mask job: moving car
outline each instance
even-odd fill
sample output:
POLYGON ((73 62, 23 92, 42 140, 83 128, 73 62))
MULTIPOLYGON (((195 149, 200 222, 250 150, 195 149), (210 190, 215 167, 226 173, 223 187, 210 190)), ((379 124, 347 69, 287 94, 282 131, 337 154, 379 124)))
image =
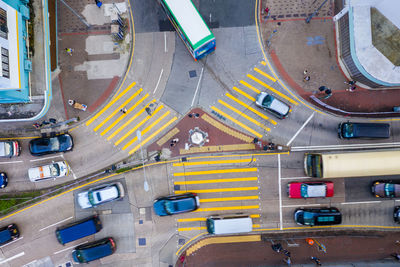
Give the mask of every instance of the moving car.
POLYGON ((375 139, 382 138, 390 138, 390 125, 386 123, 361 123, 343 122, 338 125, 338 134, 339 138, 351 139, 354 138, 375 139))
POLYGON ((30 153, 35 156, 38 156, 55 153, 71 151, 73 148, 73 139, 71 135, 67 134, 62 134, 57 136, 51 137, 45 137, 33 139, 29 142, 29 145, 30 153))
POLYGON ((396 183, 394 183, 391 181, 374 181, 372 184, 371 190, 375 197, 388 198, 400 197, 400 184, 396 183))
POLYGON ((10 242, 17 239, 20 235, 20 233, 16 224, 11 224, 5 227, 1 228, 0 229, 0 245, 2 245, 10 242))
POLYGON ((400 206, 396 206, 394 207, 393 218, 395 222, 400 224, 400 206))
POLYGON ((184 194, 161 197, 155 200, 153 205, 155 213, 160 216, 164 216, 176 214, 180 213, 193 211, 199 208, 200 204, 199 197, 194 193, 186 193, 184 194))
POLYGON ((316 226, 321 225, 331 225, 340 224, 342 220, 342 216, 338 209, 333 207, 330 208, 326 207, 322 207, 324 208, 296 209, 294 213, 294 219, 297 224, 302 225, 316 226))
POLYGON ((99 217, 97 215, 93 215, 93 216, 65 225, 56 229, 55 233, 58 241, 63 245, 65 244, 87 236, 92 235, 98 232, 102 229, 102 224, 99 217))
POLYGON ((78 194, 77 199, 79 205, 83 209, 94 207, 104 203, 124 198, 124 190, 123 185, 119 182, 117 182, 112 184, 102 185, 98 187, 92 188, 87 191, 82 192, 78 194))
POLYGON ((224 215, 222 216, 211 216, 206 219, 206 224, 208 233, 213 234, 231 234, 248 232, 252 232, 253 225, 251 217, 247 216, 240 216, 224 215))
POLYGON ((1 141, 0 144, 0 157, 4 157, 4 158, 8 157, 9 158, 20 155, 21 148, 18 142, 16 141, 1 141))
POLYGON ((34 167, 29 169, 28 171, 28 175, 31 182, 35 182, 42 181, 53 178, 55 179, 61 177, 68 176, 69 174, 69 167, 66 161, 61 161, 38 167, 34 167))
POLYGON ((115 241, 111 237, 107 237, 96 241, 80 245, 75 248, 72 252, 73 259, 77 263, 85 263, 105 257, 110 255, 114 253, 116 249, 115 241))
POLYGON ((5 188, 8 184, 8 178, 6 173, 4 172, 0 172, 0 188, 5 188))
POLYGON ((325 197, 332 197, 334 194, 334 187, 333 182, 292 182, 288 184, 288 188, 287 190, 289 198, 304 198, 325 197))
POLYGON ((291 107, 285 103, 277 99, 271 95, 265 92, 261 92, 256 98, 256 105, 260 107, 269 112, 275 116, 280 119, 285 119, 291 110, 291 107))

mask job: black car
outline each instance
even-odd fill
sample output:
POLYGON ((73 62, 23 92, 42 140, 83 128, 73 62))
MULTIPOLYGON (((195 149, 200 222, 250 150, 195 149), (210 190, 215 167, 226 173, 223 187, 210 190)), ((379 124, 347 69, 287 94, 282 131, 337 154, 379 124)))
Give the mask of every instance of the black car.
POLYGON ((338 134, 339 138, 343 139, 362 138, 367 139, 390 138, 390 125, 385 123, 359 123, 347 122, 343 122, 338 125, 338 134))
POLYGON ((8 184, 8 178, 6 173, 4 172, 0 172, 0 188, 5 188, 8 184))
POLYGON ((395 222, 400 224, 400 206, 395 206, 393 216, 393 218, 395 222))
POLYGON ((304 225, 314 226, 323 225, 331 225, 340 224, 342 220, 342 216, 340 212, 337 208, 331 207, 333 208, 323 207, 324 208, 296 209, 294 213, 294 219, 297 224, 304 225))
POLYGON ((389 180, 390 181, 374 181, 372 184, 371 188, 371 192, 375 197, 388 198, 393 198, 400 197, 400 184, 396 182, 393 182, 389 180))
POLYGON ((77 263, 87 263, 91 261, 99 259, 110 255, 114 253, 116 249, 116 244, 112 237, 108 237, 99 240, 84 244, 77 246, 72 252, 73 259, 77 263))
POLYGON ((73 148, 73 139, 71 135, 67 134, 63 134, 52 137, 45 137, 33 139, 29 142, 29 145, 30 153, 35 156, 38 156, 55 153, 71 151, 73 148))
POLYGON ((0 245, 2 245, 10 242, 17 239, 20 235, 20 233, 16 224, 11 224, 5 227, 1 228, 0 229, 0 245))

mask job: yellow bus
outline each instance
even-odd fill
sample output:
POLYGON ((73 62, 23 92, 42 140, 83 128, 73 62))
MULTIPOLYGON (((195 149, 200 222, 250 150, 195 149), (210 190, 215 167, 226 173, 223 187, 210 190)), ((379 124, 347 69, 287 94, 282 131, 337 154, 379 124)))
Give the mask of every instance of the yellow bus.
POLYGON ((306 153, 304 160, 304 167, 306 175, 311 177, 326 178, 356 177, 369 176, 400 175, 400 150, 388 151, 370 151, 366 151, 343 153, 306 153))

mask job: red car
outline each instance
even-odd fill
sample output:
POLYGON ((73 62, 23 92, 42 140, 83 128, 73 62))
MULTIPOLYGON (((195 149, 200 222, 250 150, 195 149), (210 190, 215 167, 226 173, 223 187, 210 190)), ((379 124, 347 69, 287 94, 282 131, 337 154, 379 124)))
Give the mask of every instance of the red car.
POLYGON ((334 194, 334 187, 333 182, 293 182, 288 184, 288 188, 287 190, 289 198, 305 198, 326 197, 332 197, 334 194))

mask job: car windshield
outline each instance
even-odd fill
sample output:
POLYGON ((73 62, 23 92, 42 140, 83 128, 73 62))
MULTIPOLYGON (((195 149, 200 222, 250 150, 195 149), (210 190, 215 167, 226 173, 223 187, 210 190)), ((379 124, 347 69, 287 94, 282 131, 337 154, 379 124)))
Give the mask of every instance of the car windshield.
POLYGON ((266 95, 264 99, 263 100, 262 104, 263 106, 267 106, 268 107, 272 101, 273 99, 270 95, 266 95))
POLYGON ((302 184, 301 187, 301 196, 306 198, 307 196, 308 198, 308 185, 304 184, 302 184))
POLYGON ((344 126, 344 131, 343 135, 346 137, 350 137, 349 138, 354 136, 353 128, 353 124, 347 123, 344 126))
POLYGON ((60 144, 58 138, 51 138, 49 142, 49 146, 52 151, 60 150, 59 149, 60 144))
POLYGON ((394 197, 395 187, 395 186, 396 185, 387 183, 386 185, 385 183, 385 195, 388 197, 394 197))
POLYGON ((165 205, 165 209, 168 214, 173 214, 175 210, 175 206, 173 201, 166 200, 164 204, 165 205))
POLYGON ((310 212, 304 212, 303 214, 304 224, 309 225, 313 225, 314 223, 314 213, 310 212))
POLYGON ((100 192, 96 192, 96 197, 98 202, 101 202, 102 201, 101 194, 100 192))
POLYGON ((50 170, 51 176, 55 177, 60 175, 60 169, 58 164, 54 164, 50 165, 50 170))
POLYGON ((88 198, 89 204, 90 202, 93 206, 95 203, 93 193, 94 192, 89 191, 88 194, 88 198))

